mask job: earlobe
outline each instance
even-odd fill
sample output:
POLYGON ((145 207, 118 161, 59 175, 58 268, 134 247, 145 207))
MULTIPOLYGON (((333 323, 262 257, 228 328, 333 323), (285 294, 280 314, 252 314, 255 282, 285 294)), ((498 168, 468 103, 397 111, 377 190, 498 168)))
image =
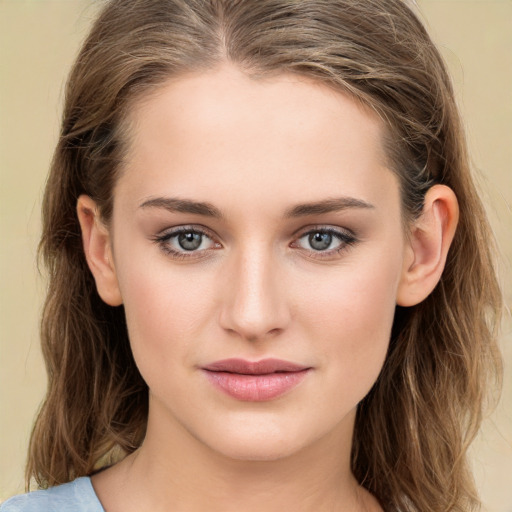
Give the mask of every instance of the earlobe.
POLYGON ((422 215, 411 226, 407 250, 407 256, 404 260, 404 266, 397 294, 397 304, 401 306, 412 306, 424 300, 433 290, 439 281, 445 266, 447 255, 455 233, 458 221, 459 211, 457 199, 454 193, 449 187, 442 185, 435 185, 426 193, 422 215))
POLYGON ((77 205, 77 214, 81 228, 83 245, 86 258, 89 267, 94 277, 97 289, 100 296, 104 302, 112 306, 117 306, 123 303, 118 284, 111 248, 111 237, 109 231, 102 221, 96 203, 88 196, 82 195, 78 198, 77 205))

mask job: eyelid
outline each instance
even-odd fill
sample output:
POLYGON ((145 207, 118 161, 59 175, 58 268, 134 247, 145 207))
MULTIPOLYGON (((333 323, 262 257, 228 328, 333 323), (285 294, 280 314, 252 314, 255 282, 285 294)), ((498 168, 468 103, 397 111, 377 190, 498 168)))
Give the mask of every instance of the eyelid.
POLYGON ((357 238, 356 234, 351 229, 344 227, 338 226, 334 226, 330 224, 312 224, 312 225, 303 227, 297 230, 292 233, 292 237, 296 239, 308 234, 318 232, 326 233, 330 233, 344 237, 357 238))
POLYGON ((345 235, 350 236, 355 238, 356 236, 355 232, 348 228, 329 224, 311 224, 313 225, 304 226, 296 230, 292 233, 292 237, 297 238, 309 233, 318 231, 323 232, 328 232, 337 233, 341 235, 345 235))
POLYGON ((308 257, 315 259, 325 259, 334 257, 347 250, 359 242, 359 239, 353 231, 347 228, 343 227, 328 225, 314 225, 301 228, 295 232, 293 241, 290 245, 290 247, 299 249, 308 254, 308 257), (298 245, 298 241, 308 235, 319 232, 330 234, 337 238, 340 242, 340 246, 335 248, 322 251, 318 251, 301 247, 298 245))
MULTIPOLYGON (((156 243, 164 253, 175 259, 181 259, 185 260, 194 259, 203 259, 211 256, 211 252, 219 249, 223 247, 218 238, 211 230, 203 226, 195 224, 189 225, 181 225, 164 229, 154 236, 151 237, 152 241, 156 243), (213 247, 189 251, 173 249, 168 241, 181 233, 189 233, 191 232, 198 233, 208 238, 212 241, 213 247)), ((309 258, 316 259, 326 259, 335 257, 344 252, 360 241, 353 231, 345 227, 326 225, 311 225, 300 228, 293 233, 293 240, 289 245, 289 247, 295 248, 307 253, 309 258), (340 246, 332 249, 320 250, 309 249, 299 246, 298 241, 308 235, 319 232, 330 234, 340 241, 340 246)))
POLYGON ((176 259, 186 259, 203 258, 209 255, 210 251, 218 249, 222 247, 221 243, 218 241, 218 237, 211 232, 212 231, 203 226, 194 224, 192 225, 181 225, 164 229, 154 236, 151 237, 152 241, 156 243, 164 253, 176 259), (171 247, 169 241, 180 234, 189 232, 197 233, 210 239, 213 243, 213 247, 189 251, 183 250, 177 250, 171 247))

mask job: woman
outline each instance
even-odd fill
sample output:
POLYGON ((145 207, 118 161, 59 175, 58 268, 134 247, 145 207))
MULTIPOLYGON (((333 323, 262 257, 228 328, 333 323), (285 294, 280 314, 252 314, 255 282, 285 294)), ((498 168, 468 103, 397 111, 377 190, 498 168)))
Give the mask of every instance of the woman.
POLYGON ((50 379, 49 391, 33 432, 27 474, 47 490, 12 499, 1 510, 267 510, 475 510, 479 504, 464 454, 480 423, 485 380, 500 371, 494 333, 500 310, 500 295, 493 269, 489 228, 469 173, 464 141, 450 83, 437 50, 408 6, 400 0, 270 1, 119 0, 108 2, 85 43, 69 79, 63 125, 45 197, 42 252, 50 272, 50 287, 43 320, 42 338, 50 379))

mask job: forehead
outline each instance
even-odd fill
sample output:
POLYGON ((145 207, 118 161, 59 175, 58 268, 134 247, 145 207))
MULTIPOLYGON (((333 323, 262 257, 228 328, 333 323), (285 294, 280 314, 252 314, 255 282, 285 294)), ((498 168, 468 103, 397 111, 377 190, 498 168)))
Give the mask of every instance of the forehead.
POLYGON ((155 188, 172 189, 172 196, 204 195, 207 200, 224 183, 239 194, 266 191, 279 197, 287 189, 290 195, 301 196, 296 201, 313 200, 318 196, 363 193, 377 195, 384 182, 390 180, 382 143, 382 123, 376 115, 347 95, 308 78, 291 74, 255 79, 227 64, 213 71, 185 75, 170 81, 134 105, 129 116, 130 138, 127 162, 121 182, 125 182, 125 189, 140 196, 153 194, 155 188))

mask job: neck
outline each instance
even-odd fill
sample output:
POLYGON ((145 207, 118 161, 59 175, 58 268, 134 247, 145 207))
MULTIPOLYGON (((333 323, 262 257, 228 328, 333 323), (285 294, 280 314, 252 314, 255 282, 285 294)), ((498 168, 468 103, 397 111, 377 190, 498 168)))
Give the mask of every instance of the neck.
POLYGON ((353 427, 353 414, 342 428, 289 455, 265 460, 241 460, 226 456, 199 442, 178 424, 164 425, 162 421, 153 421, 150 414, 146 438, 140 449, 115 466, 93 477, 93 483, 106 512, 139 510, 168 511, 186 510, 190 512, 208 511, 281 512, 288 509, 297 512, 325 511, 348 512, 380 510, 372 497, 358 485, 350 470, 351 435, 353 427))

